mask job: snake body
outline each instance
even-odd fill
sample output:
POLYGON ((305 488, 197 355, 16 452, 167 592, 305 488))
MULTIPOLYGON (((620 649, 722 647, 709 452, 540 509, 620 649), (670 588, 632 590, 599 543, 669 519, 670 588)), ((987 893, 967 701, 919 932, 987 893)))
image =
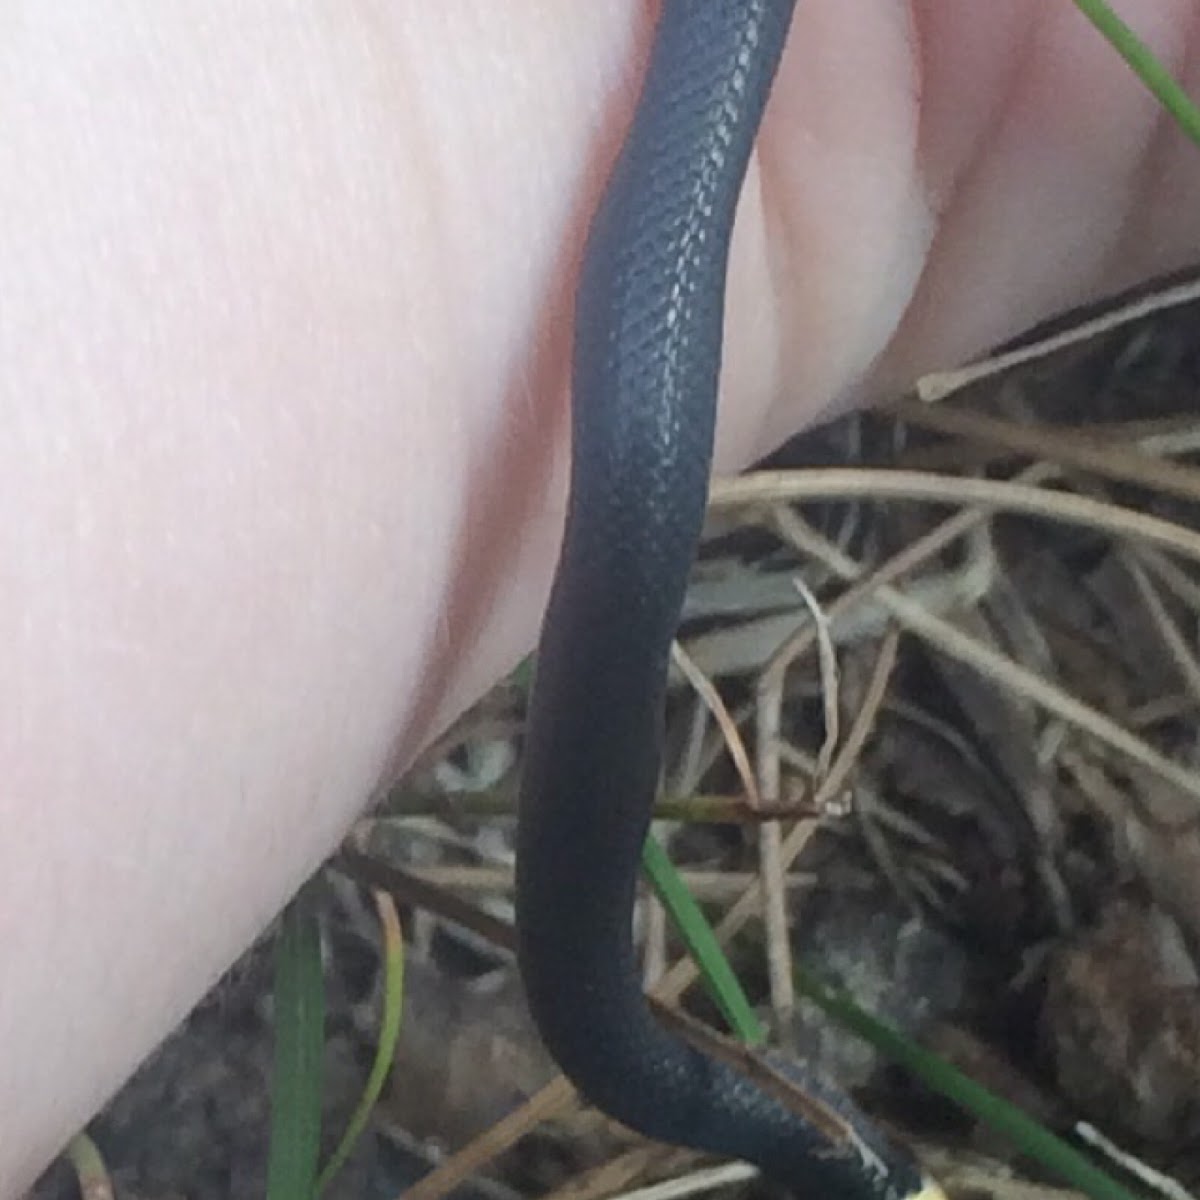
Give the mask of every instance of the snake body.
POLYGON ((532 1015, 552 1056, 592 1103, 646 1136, 751 1161, 781 1183, 853 1200, 899 1200, 922 1190, 913 1161, 866 1130, 835 1146, 806 1116, 736 1070, 666 1032, 652 1017, 642 993, 630 931, 638 870, 659 776, 662 711, 669 654, 701 528, 711 467, 729 241, 742 181, 791 21, 794 0, 665 0, 633 122, 591 225, 577 296, 572 383, 572 465, 565 538, 543 627, 527 732, 517 845, 517 911, 519 958, 532 1015))

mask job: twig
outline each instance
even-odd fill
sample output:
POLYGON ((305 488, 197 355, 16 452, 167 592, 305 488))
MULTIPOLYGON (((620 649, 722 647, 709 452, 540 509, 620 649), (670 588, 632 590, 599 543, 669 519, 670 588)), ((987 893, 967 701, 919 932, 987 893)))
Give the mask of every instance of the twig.
POLYGON ((1168 1200, 1195 1200, 1192 1194, 1175 1179, 1151 1167, 1142 1160, 1118 1147, 1091 1124, 1082 1121, 1075 1124, 1074 1129, 1077 1136, 1101 1152, 1148 1187, 1168 1200))
MULTIPOLYGON (((902 625, 944 653, 975 670, 993 682, 1009 688, 1172 783, 1200 804, 1200 774, 1169 759, 1107 716, 1005 656, 965 634, 950 623, 932 615, 892 587, 880 587, 874 596, 902 625)), ((808 545, 820 552, 825 563, 851 581, 863 573, 862 567, 826 541, 813 531, 808 545)))
POLYGON ((1152 294, 1140 296, 1094 318, 1082 322, 1070 329, 1006 353, 993 356, 964 368, 928 374, 917 382, 916 393, 923 402, 932 403, 981 380, 1010 370, 1022 364, 1042 358, 1068 347, 1163 310, 1184 305, 1200 298, 1200 280, 1191 279, 1152 294))
POLYGON ((752 806, 758 807, 761 799, 744 741, 739 730, 718 690, 711 680, 696 666, 680 643, 676 641, 671 645, 671 658, 715 718, 724 738, 731 759, 752 806))
POLYGON ((1123 557, 1123 563, 1130 574, 1154 626, 1171 656, 1183 683, 1195 700, 1200 701, 1200 665, 1191 647, 1168 612, 1158 591, 1151 583, 1145 569, 1133 554, 1127 553, 1123 557))
POLYGON ((893 413, 900 418, 925 429, 967 438, 1036 459, 1052 461, 1064 467, 1087 471, 1102 477, 1136 484, 1193 501, 1200 501, 1200 469, 1150 454, 1133 445, 1106 445, 1079 429, 1059 429, 1044 424, 1026 425, 1002 420, 974 411, 946 406, 934 407, 903 400, 892 407, 893 413))
POLYGON ((900 633, 893 625, 886 633, 877 656, 866 693, 845 742, 818 790, 814 803, 819 812, 827 811, 845 786, 873 729, 897 660, 900 633))
POLYGON ((1105 531, 1114 536, 1146 540, 1200 563, 1200 534, 1180 525, 1123 507, 1066 492, 1033 487, 1020 483, 911 471, 841 468, 816 468, 793 472, 761 472, 715 482, 710 499, 716 508, 784 501, 805 501, 859 497, 918 500, 941 505, 980 505, 1000 511, 1017 512, 1105 531))
POLYGON ((797 577, 794 584, 812 618, 816 641, 823 712, 824 734, 817 756, 814 782, 819 788, 827 774, 837 748, 840 734, 840 674, 831 631, 831 622, 818 600, 801 578, 797 577))
POLYGON ((612 1200, 684 1200, 688 1197, 713 1191, 756 1178, 759 1173, 757 1168, 742 1162, 730 1162, 720 1166, 694 1170, 687 1174, 617 1196, 612 1200))

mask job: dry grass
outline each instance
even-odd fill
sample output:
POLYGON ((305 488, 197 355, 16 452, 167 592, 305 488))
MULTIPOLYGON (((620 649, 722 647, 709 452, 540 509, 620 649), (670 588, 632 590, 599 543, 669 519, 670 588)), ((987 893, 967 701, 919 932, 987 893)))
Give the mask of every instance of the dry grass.
MULTIPOLYGON (((864 461, 755 473, 714 486, 712 528, 676 661, 685 677, 672 712, 671 815, 686 816, 693 791, 701 814, 758 823, 758 836, 723 857, 744 883, 710 902, 723 941, 755 922, 776 1028, 789 1030, 794 1020, 789 929, 814 873, 795 861, 814 836, 849 843, 923 919, 947 921, 967 943, 980 935, 954 909, 977 883, 946 824, 967 822, 974 838, 1007 822, 1002 867, 1020 872, 1022 901, 1004 951, 1015 966, 1032 951, 1046 964, 1072 949, 1132 894, 1138 907, 1200 944, 1200 790, 1195 723, 1200 697, 1200 535, 1197 531, 1200 357, 1193 309, 1169 307, 1154 320, 1092 322, 1082 340, 1056 332, 1053 354, 1028 351, 957 379, 945 407, 910 398, 863 422, 864 461), (986 776, 986 783, 944 797, 945 763, 929 768, 930 745, 986 776), (970 813, 987 795, 1004 797, 1004 812, 970 813), (1078 845, 1079 828, 1104 844, 1100 851, 1078 845)), ((435 1200, 549 1117, 563 1117, 574 1099, 557 1079, 502 1122, 440 1164, 417 1188, 418 1200, 435 1200)), ((645 1168, 645 1148, 635 1146, 552 1194, 591 1197, 633 1184, 645 1168)), ((1017 1073, 1039 1066, 1036 1087, 1053 1122, 1069 1126, 1085 1099, 1054 1093, 1055 1060, 1079 1051, 1048 1046, 1011 1067, 1017 1073)), ((1179 1148, 1151 1121, 1113 1112, 1117 1127, 1151 1155, 1160 1132, 1167 1161, 1179 1148)), ((672 999, 694 980, 692 966, 679 961, 658 980, 658 995, 672 999)), ((660 925, 649 959, 669 964, 673 949, 660 925)), ((1117 1003, 1157 1004, 1154 987, 1140 986, 1117 1003)), ((1095 1068, 1136 1075, 1138 1064, 1118 1058, 1095 1068)), ((501 806, 511 802, 512 775, 495 780, 501 806)), ((501 725, 511 696, 480 718, 501 725)), ((455 734, 462 746, 473 738, 470 719, 455 734)))
MULTIPOLYGON (((1200 1174, 1186 1093, 1200 1094, 1200 1003, 1194 954, 1200 945, 1200 531, 1200 316, 1194 308, 1163 306, 1131 323, 1103 322, 1038 352, 930 383, 953 397, 934 406, 915 398, 804 440, 801 470, 784 465, 715 486, 710 528, 680 636, 662 816, 679 823, 675 854, 780 1034, 861 1083, 877 1069, 818 1039, 791 989, 793 953, 876 963, 849 983, 895 1008, 889 1013, 1061 1129, 1083 1118, 1193 1185, 1200 1174), (924 975, 889 955, 912 931, 954 970, 924 975), (697 822, 717 820, 723 834, 698 833, 697 822)), ((407 1196, 435 1200, 469 1179, 489 1195, 606 1196, 669 1175, 676 1194, 732 1184, 729 1174, 695 1173, 693 1156, 644 1145, 585 1113, 533 1044, 515 1000, 493 998, 446 1030, 435 1024, 462 985, 431 965, 436 982, 429 1037, 413 997, 394 1092, 379 1125, 392 1138, 419 1108, 423 1131, 454 1128, 449 1151, 407 1196), (525 1148, 529 1133, 551 1129, 559 1165, 525 1148), (500 1119, 456 1121, 465 1096, 500 1119), (403 1086, 418 1069, 428 1084, 414 1097, 403 1086)), ((414 964, 441 962, 442 906, 462 952, 487 960, 489 940, 504 942, 511 883, 511 830, 523 688, 510 682, 457 724, 358 834, 356 845, 420 873, 433 888, 409 895, 414 964)), ((941 1174, 967 1191, 1051 1196, 1051 1188, 1014 1178, 997 1146, 979 1159, 973 1131, 906 1093, 900 1103, 941 1174)), ((697 975, 648 902, 645 915, 647 974, 659 1003, 685 998, 697 975)), ((359 919, 352 889, 337 890, 335 931, 353 941, 359 919)), ((364 1040, 373 1036, 369 1004, 342 1010, 364 1040)), ((180 1161, 177 1191, 204 1196, 180 1161)), ((137 1080, 123 1103, 137 1109, 137 1080)))

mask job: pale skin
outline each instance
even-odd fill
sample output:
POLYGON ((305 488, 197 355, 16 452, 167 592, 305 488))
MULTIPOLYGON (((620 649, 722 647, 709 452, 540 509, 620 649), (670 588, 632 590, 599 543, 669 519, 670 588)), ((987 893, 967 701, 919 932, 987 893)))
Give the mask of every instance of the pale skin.
MULTIPOLYGON (((532 645, 556 552, 564 497, 570 296, 585 225, 629 111, 654 12, 639 0, 553 5, 529 0, 371 3, 251 0, 67 0, 54 6, 6 5, 0 75, 0 574, 0 713, 0 1200, 15 1196, 325 858, 374 790, 532 645)), ((731 273, 718 463, 732 470, 831 408, 889 392, 925 370, 958 362, 1050 313, 1200 259, 1200 160, 1067 2, 803 0, 741 208, 731 273)), ((1122 10, 1186 84, 1200 82, 1199 9, 1191 0, 1124 0, 1122 10)))

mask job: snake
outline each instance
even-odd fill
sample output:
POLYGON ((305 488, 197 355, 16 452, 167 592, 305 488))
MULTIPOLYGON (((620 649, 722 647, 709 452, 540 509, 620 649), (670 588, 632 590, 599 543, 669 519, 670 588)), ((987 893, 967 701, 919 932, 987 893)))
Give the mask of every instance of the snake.
POLYGON ((516 911, 518 960, 531 1016, 552 1058, 587 1100, 622 1124, 652 1139, 749 1162, 792 1191, 857 1200, 894 1200, 938 1194, 907 1151, 883 1136, 836 1091, 795 1064, 770 1068, 799 1086, 804 1102, 664 1028, 647 1006, 631 930, 640 863, 658 785, 668 661, 702 527, 711 472, 729 246, 743 180, 792 21, 794 0, 662 0, 635 111, 589 228, 576 290, 571 368, 571 454, 566 523, 538 647, 526 726, 516 839, 516 911))

